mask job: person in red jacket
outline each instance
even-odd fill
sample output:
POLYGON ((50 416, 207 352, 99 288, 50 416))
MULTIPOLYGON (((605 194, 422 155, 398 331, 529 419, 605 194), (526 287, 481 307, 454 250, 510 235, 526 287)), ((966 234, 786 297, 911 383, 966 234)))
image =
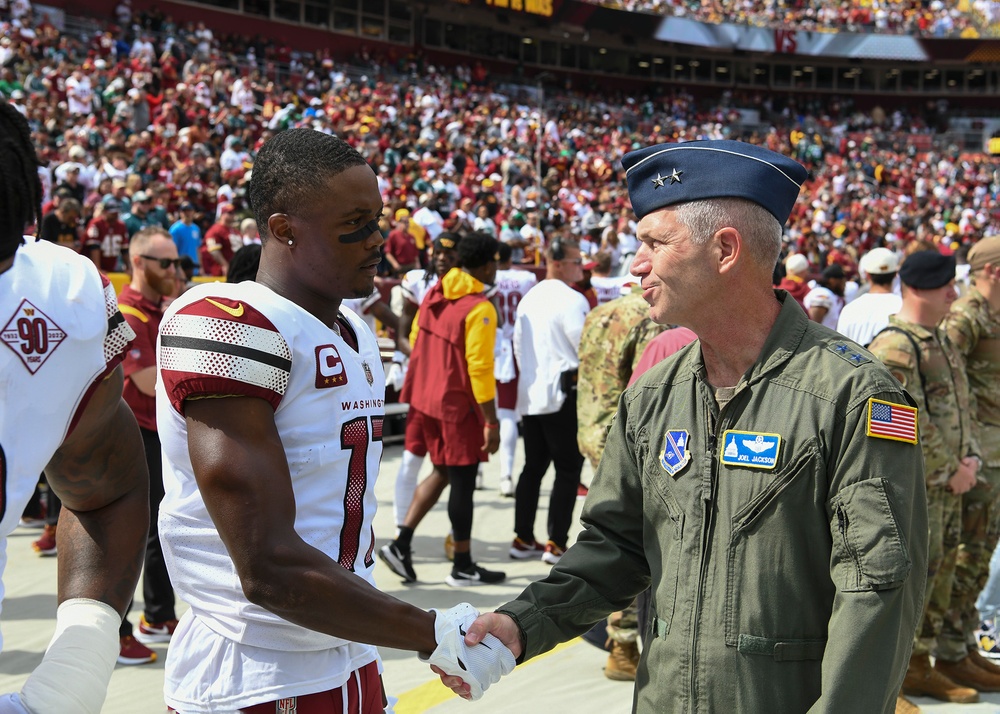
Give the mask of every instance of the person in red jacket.
MULTIPOLYGON (((420 424, 432 464, 444 465, 450 490, 448 512, 454 536, 454 565, 446 583, 456 588, 504 581, 506 573, 488 570, 473 563, 470 551, 474 493, 478 464, 499 449, 499 425, 495 405, 494 351, 498 321, 496 309, 483 293, 486 286, 496 280, 498 241, 485 233, 472 233, 461 240, 456 249, 459 267, 451 269, 426 295, 417 318, 416 337, 400 401, 410 404, 409 419, 420 424)), ((411 561, 410 543, 416 526, 447 485, 443 482, 417 493, 396 539, 379 550, 380 559, 408 583, 417 580, 411 561)))

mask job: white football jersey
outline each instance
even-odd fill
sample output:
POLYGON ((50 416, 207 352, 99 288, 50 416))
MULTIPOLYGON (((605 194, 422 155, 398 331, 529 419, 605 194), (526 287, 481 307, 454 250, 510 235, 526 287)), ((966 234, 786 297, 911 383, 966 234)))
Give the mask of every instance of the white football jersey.
POLYGON ((128 345, 135 336, 118 309, 114 288, 88 259, 64 247, 28 237, 16 253, 12 267, 0 275, 0 336, 6 347, 0 347, 0 578, 6 565, 6 539, 15 528, 39 480, 40 475, 69 432, 75 418, 81 411, 94 386, 123 360, 128 345))
POLYGON ((590 282, 597 298, 597 304, 600 305, 611 301, 627 293, 630 289, 625 285, 638 283, 637 279, 629 275, 616 277, 604 276, 592 276, 590 282))
POLYGON ((530 289, 538 283, 537 278, 532 271, 518 269, 497 270, 495 282, 496 293, 499 302, 498 311, 501 317, 502 326, 501 331, 502 335, 508 339, 513 338, 517 306, 530 289))
POLYGON ((163 449, 165 496, 160 506, 159 533, 173 586, 191 607, 172 639, 166 667, 165 693, 168 705, 185 712, 211 711, 204 702, 232 709, 308 691, 339 687, 353 670, 377 659, 376 649, 298 626, 247 600, 234 565, 198 490, 188 449, 186 424, 182 412, 184 399, 218 395, 244 395, 266 399, 274 409, 274 419, 287 458, 296 505, 295 529, 303 540, 373 585, 374 539, 372 524, 376 507, 374 484, 381 456, 384 413, 384 375, 376 339, 361 319, 348 310, 343 313, 358 338, 358 350, 311 314, 257 282, 197 285, 171 304, 162 321, 157 350, 157 421, 163 449))
POLYGON ((428 272, 423 269, 415 269, 405 273, 400 283, 400 287, 403 292, 405 298, 419 308, 424 298, 438 280, 437 274, 432 274, 425 280, 428 272))

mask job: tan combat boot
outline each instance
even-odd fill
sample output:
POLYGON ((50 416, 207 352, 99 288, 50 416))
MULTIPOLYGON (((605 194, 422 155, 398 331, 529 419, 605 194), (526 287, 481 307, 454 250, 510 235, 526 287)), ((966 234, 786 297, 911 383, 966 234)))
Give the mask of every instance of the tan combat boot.
POLYGON ((935 662, 935 669, 957 684, 973 688, 981 692, 1000 692, 1000 675, 992 674, 974 664, 971 657, 967 656, 957 662, 949 662, 939 659, 935 662))
POLYGON ((919 714, 921 710, 919 707, 905 697, 900 693, 897 697, 895 709, 895 714, 919 714))
POLYGON ((604 673, 607 678, 618 681, 634 681, 639 660, 639 653, 636 641, 625 643, 611 640, 611 651, 608 657, 604 673))
POLYGON ((968 658, 975 666, 991 674, 1000 676, 1000 666, 983 656, 977 647, 968 649, 968 658))
POLYGON ((928 696, 943 701, 958 703, 974 703, 979 701, 978 692, 974 689, 960 686, 936 669, 930 665, 929 656, 916 654, 912 656, 905 676, 902 689, 903 693, 913 696, 928 696))

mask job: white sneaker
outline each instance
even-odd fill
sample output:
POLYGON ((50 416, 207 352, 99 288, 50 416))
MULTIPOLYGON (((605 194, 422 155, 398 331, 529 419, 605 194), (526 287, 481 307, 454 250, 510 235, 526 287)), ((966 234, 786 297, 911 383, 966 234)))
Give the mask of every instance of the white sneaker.
POLYGON ((508 476, 502 479, 499 485, 499 491, 501 496, 510 498, 515 496, 515 487, 512 478, 508 476))

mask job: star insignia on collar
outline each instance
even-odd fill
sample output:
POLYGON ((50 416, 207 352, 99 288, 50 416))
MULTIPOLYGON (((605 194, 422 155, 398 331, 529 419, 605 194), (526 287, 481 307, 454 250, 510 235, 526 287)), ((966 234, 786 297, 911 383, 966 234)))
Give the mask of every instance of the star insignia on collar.
POLYGON ((864 359, 862 355, 858 353, 851 353, 848 358, 857 363, 859 363, 864 359))
POLYGON ((846 345, 842 344, 837 344, 834 348, 838 353, 843 354, 847 352, 849 348, 846 345))
POLYGON ((656 189, 664 186, 665 182, 669 177, 662 177, 658 172, 657 176, 651 180, 654 186, 654 189, 656 189))
POLYGON ((668 177, 671 185, 675 183, 682 183, 680 176, 685 172, 681 171, 678 171, 675 167, 669 177, 668 177))

